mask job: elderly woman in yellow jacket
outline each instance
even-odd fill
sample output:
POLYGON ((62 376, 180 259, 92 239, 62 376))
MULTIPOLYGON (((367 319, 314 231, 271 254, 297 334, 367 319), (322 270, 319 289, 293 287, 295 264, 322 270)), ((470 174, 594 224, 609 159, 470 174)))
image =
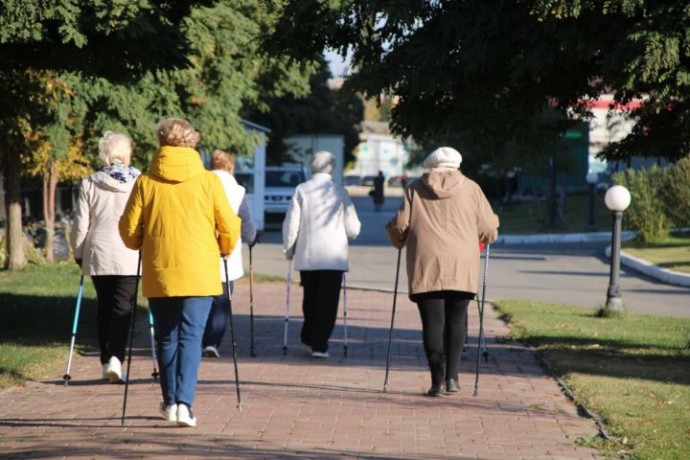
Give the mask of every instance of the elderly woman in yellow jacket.
POLYGON ((160 410, 164 418, 181 426, 196 426, 197 421, 191 410, 194 401, 198 370, 201 359, 201 341, 213 297, 221 293, 219 257, 230 254, 239 238, 241 221, 231 209, 220 181, 216 175, 204 169, 199 153, 194 149, 200 136, 188 121, 176 118, 167 118, 158 123, 157 132, 160 148, 155 154, 148 171, 137 180, 119 223, 120 234, 127 247, 140 250, 142 259, 142 294, 148 298, 156 329, 161 375, 160 381, 163 399, 160 410))

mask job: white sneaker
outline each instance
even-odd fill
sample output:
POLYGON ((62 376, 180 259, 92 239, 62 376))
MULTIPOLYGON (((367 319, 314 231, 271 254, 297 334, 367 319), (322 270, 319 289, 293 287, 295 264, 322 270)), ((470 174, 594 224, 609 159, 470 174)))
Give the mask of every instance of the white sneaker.
POLYGON ((177 404, 166 405, 163 401, 160 405, 160 412, 162 416, 166 421, 171 422, 177 422, 177 411, 178 409, 177 404))
POLYGON ((220 358, 220 355, 216 347, 212 346, 206 346, 203 351, 202 355, 205 357, 220 358))
POLYGON ((179 426, 192 427, 197 427, 197 420, 194 416, 190 407, 183 403, 177 405, 177 423, 179 426))
POLYGON ((108 363, 108 376, 110 383, 125 383, 126 377, 122 370, 122 365, 118 358, 112 355, 108 363))
POLYGON ((102 379, 105 380, 109 380, 109 365, 107 362, 106 364, 102 364, 102 379))
POLYGON ((312 357, 322 359, 329 358, 329 356, 328 352, 323 352, 313 351, 312 353, 312 357))

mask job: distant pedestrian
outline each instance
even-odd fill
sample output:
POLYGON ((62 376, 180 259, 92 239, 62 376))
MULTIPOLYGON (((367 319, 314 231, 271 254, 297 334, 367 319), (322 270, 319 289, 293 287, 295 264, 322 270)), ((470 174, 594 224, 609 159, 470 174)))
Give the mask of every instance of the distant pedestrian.
POLYGON ((441 147, 427 156, 422 165, 430 170, 419 179, 410 183, 405 190, 403 202, 395 217, 385 227, 392 245, 397 248, 407 247, 407 269, 410 299, 417 304, 422 322, 424 347, 431 375, 431 386, 427 393, 431 397, 459 391, 458 375, 463 345, 465 341, 465 324, 468 306, 475 297, 478 288, 480 256, 477 242, 490 243, 497 238, 498 220, 480 187, 459 171, 462 158, 459 152, 449 147, 441 147))
POLYGON ((133 302, 136 289, 138 253, 126 247, 119 234, 118 223, 128 198, 140 171, 130 165, 132 147, 130 138, 126 134, 107 131, 99 141, 99 157, 105 166, 87 178, 81 181, 71 236, 71 242, 75 258, 85 276, 91 276, 97 296, 97 333, 102 369, 102 378, 113 383, 125 383, 126 377, 122 370, 133 302))
POLYGON ((161 373, 160 382, 163 401, 159 410, 164 418, 181 426, 196 427, 197 420, 192 411, 201 357, 201 342, 214 295, 221 295, 219 257, 231 254, 239 238, 241 221, 230 207, 221 182, 217 175, 205 170, 199 154, 195 149, 200 136, 188 121, 177 118, 166 118, 158 124, 156 132, 161 148, 155 152, 148 172, 143 174, 136 183, 119 224, 120 233, 129 248, 142 250, 142 289, 153 314, 161 373))
POLYGON ((385 178, 382 171, 379 171, 373 182, 373 200, 375 207, 375 211, 379 212, 384 202, 384 188, 385 178))
POLYGON ((361 225, 350 197, 343 187, 333 182, 331 174, 335 167, 335 158, 329 151, 319 151, 311 159, 312 178, 296 187, 283 224, 283 248, 287 260, 295 259, 295 268, 299 270, 303 289, 303 307, 304 322, 301 333, 301 340, 316 358, 328 358, 328 342, 335 325, 343 274, 348 270, 348 241, 358 237, 361 225))
MULTIPOLYGON (((231 292, 234 286, 233 281, 243 276, 242 241, 247 241, 251 248, 256 242, 257 233, 248 202, 246 198, 246 191, 244 187, 238 184, 234 177, 235 161, 234 156, 222 150, 215 150, 212 155, 211 162, 212 172, 220 178, 227 198, 232 209, 241 218, 241 237, 227 260, 228 272, 231 292)), ((227 302, 228 296, 228 285, 223 261, 221 261, 221 282, 223 291, 222 295, 214 296, 210 313, 206 325, 202 341, 203 355, 207 357, 220 358, 219 348, 229 322, 229 311, 227 302)))

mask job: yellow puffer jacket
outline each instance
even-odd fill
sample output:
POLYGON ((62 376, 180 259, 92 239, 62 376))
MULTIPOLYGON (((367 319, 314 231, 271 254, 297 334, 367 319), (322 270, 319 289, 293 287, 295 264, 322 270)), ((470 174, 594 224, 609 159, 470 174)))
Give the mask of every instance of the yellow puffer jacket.
POLYGON ((120 234, 126 246, 131 249, 140 249, 142 256, 142 288, 144 297, 203 296, 222 294, 219 260, 221 254, 230 255, 240 236, 241 221, 232 210, 226 197, 221 183, 216 175, 204 169, 198 152, 192 148, 164 146, 155 154, 148 172, 143 174, 136 182, 119 223, 120 234))

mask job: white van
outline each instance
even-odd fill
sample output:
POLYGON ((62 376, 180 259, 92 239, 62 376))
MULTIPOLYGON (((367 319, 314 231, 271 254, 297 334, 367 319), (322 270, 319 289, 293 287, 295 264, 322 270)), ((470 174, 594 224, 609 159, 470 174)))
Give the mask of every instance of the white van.
POLYGON ((281 166, 266 166, 265 175, 264 210, 266 219, 266 223, 273 222, 282 222, 286 213, 296 186, 307 180, 305 168, 301 165, 283 165, 281 166))

